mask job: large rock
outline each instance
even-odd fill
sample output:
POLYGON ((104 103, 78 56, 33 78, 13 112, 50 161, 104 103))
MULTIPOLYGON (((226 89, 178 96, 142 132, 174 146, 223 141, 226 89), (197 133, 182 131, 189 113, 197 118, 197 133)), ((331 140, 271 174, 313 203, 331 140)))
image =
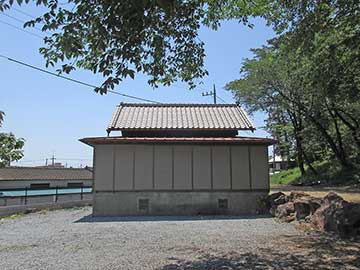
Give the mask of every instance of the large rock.
POLYGON ((278 205, 285 204, 287 201, 287 197, 284 193, 283 195, 281 195, 274 200, 273 203, 274 205, 278 205))
POLYGON ((312 216, 310 220, 311 224, 318 229, 322 231, 334 232, 344 237, 360 235, 360 204, 347 202, 335 193, 333 191, 324 197, 325 203, 319 208, 315 212, 312 216))
POLYGON ((270 207, 269 211, 270 215, 273 215, 271 216, 275 217, 275 213, 277 208, 277 205, 274 205, 270 207))
POLYGON ((348 203, 342 216, 343 220, 343 222, 339 224, 338 229, 339 234, 345 236, 355 236, 355 235, 359 236, 360 234, 360 204, 358 203, 348 203))
POLYGON ((326 196, 325 194, 324 200, 325 204, 332 204, 330 203, 334 202, 344 201, 344 199, 336 193, 334 192, 329 192, 326 196))
POLYGON ((284 193, 280 192, 277 192, 270 194, 261 200, 260 204, 261 204, 264 209, 265 207, 265 213, 269 213, 273 216, 275 216, 275 211, 278 205, 282 204, 286 202, 286 196, 284 193))
POLYGON ((269 195, 268 194, 267 200, 269 203, 270 207, 274 205, 278 205, 282 204, 286 202, 286 195, 282 192, 276 192, 269 195))
POLYGON ((334 232, 342 236, 351 236, 360 235, 360 204, 346 202, 341 196, 333 192, 328 193, 323 199, 311 197, 309 194, 299 191, 294 191, 288 196, 281 192, 274 193, 266 197, 265 199, 267 207, 271 214, 281 220, 281 221, 290 222, 296 219, 299 220, 305 220, 305 222, 310 222, 310 225, 322 231, 334 232))
POLYGON ((287 203, 279 205, 277 207, 275 211, 275 217, 279 218, 280 220, 289 222, 293 220, 294 220, 295 216, 294 215, 295 211, 293 202, 287 202, 287 203))
POLYGON ((296 198, 294 202, 295 216, 297 220, 301 220, 306 218, 310 216, 319 208, 320 208, 323 201, 322 199, 316 198, 309 196, 305 196, 297 199, 296 198))
POLYGON ((295 217, 294 212, 295 214, 293 202, 297 200, 298 199, 305 197, 309 197, 309 195, 303 192, 296 191, 292 191, 288 197, 284 193, 280 192, 273 193, 267 196, 266 201, 267 206, 270 214, 283 220, 285 220, 289 222, 295 219, 295 217), (285 218, 288 216, 290 218, 285 218))
POLYGON ((336 227, 337 227, 336 223, 334 219, 336 209, 340 207, 339 204, 341 203, 337 203, 337 205, 333 204, 325 204, 316 210, 314 214, 312 216, 310 220, 313 226, 319 230, 322 231, 336 231, 336 227))
POLYGON ((287 195, 287 200, 293 202, 297 199, 299 199, 305 197, 309 197, 310 195, 302 191, 292 191, 288 197, 287 195))

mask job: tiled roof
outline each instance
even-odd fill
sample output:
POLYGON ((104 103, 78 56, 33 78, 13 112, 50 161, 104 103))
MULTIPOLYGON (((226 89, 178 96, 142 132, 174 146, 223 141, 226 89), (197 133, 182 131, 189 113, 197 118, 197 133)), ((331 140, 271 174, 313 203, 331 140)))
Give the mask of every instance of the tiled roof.
POLYGON ((247 137, 123 137, 119 136, 117 137, 102 137, 84 138, 80 140, 80 141, 89 145, 106 144, 164 144, 213 144, 211 145, 220 144, 225 145, 231 144, 235 144, 252 145, 256 144, 261 145, 270 145, 276 142, 274 139, 267 138, 247 137))
POLYGON ((254 130, 255 127, 243 109, 238 104, 149 104, 123 103, 116 108, 107 130, 143 130, 174 129, 219 130, 254 130))
POLYGON ((93 177, 92 173, 89 169, 75 168, 59 168, 37 167, 6 167, 4 168, 0 168, 0 181, 3 180, 91 180, 93 177))

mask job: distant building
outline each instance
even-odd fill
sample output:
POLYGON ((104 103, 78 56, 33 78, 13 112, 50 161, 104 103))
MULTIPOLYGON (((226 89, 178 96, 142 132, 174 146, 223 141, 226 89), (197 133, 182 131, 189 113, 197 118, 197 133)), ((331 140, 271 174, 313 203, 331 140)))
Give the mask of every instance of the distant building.
POLYGON ((274 144, 274 140, 266 138, 238 137, 238 130, 254 130, 255 128, 245 112, 237 104, 129 104, 123 103, 117 107, 107 131, 121 131, 122 136, 86 138, 80 140, 94 148, 94 207, 93 212, 95 216, 151 215, 244 214, 256 214, 258 207, 258 198, 269 193, 268 152, 268 145, 274 144))
POLYGON ((270 173, 273 173, 278 172, 282 170, 287 170, 285 169, 292 168, 295 164, 296 163, 292 160, 288 160, 287 157, 284 157, 277 155, 274 157, 276 158, 272 157, 269 160, 269 165, 270 173))
POLYGON ((12 167, 0 168, 0 189, 13 189, 36 188, 75 187, 91 187, 93 182, 93 174, 91 168, 76 168, 42 167, 12 167))
POLYGON ((35 167, 46 168, 50 168, 48 167, 53 168, 65 168, 65 166, 60 162, 56 162, 53 164, 48 164, 44 166, 37 166, 35 167))

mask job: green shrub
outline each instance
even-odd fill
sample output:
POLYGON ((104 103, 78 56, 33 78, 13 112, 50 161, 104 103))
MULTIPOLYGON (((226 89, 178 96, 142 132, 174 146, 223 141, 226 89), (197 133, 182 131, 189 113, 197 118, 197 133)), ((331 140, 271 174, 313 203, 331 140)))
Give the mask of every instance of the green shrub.
POLYGON ((289 184, 293 183, 298 182, 301 177, 300 169, 298 168, 291 168, 293 169, 284 170, 277 173, 271 175, 270 177, 270 181, 271 185, 282 184, 289 184))
POLYGON ((278 185, 297 184, 302 183, 306 185, 321 183, 322 184, 339 185, 356 184, 360 182, 360 168, 356 167, 349 169, 345 170, 341 168, 341 166, 332 161, 324 161, 322 162, 314 163, 314 166, 317 172, 317 174, 312 173, 307 167, 306 169, 306 176, 301 176, 300 168, 295 168, 284 170, 270 176, 270 185, 278 185))

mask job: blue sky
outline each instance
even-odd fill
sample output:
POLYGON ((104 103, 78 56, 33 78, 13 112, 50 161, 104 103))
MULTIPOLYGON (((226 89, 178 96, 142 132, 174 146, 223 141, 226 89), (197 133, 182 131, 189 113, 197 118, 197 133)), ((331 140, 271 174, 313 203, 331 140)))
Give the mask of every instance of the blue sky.
MULTIPOLYGON (((102 96, 94 92, 89 88, 27 68, 0 58, 0 76, 1 82, 0 109, 6 113, 5 122, 0 132, 13 132, 16 136, 25 138, 25 156, 21 161, 12 165, 41 165, 54 153, 59 162, 67 163, 69 166, 92 165, 92 149, 78 141, 79 138, 94 136, 106 136, 105 130, 115 106, 121 102, 135 102, 137 101, 110 94, 102 96)), ((225 22, 217 32, 204 27, 201 29, 199 38, 205 43, 206 59, 206 67, 210 74, 203 80, 204 84, 193 90, 188 90, 186 85, 179 82, 173 86, 154 89, 147 85, 145 76, 140 74, 133 79, 127 79, 114 90, 127 94, 162 102, 183 103, 212 103, 212 97, 202 97, 201 92, 212 90, 212 84, 216 85, 219 96, 229 103, 235 102, 231 93, 223 89, 226 83, 239 77, 239 72, 243 59, 251 56, 250 49, 258 47, 274 36, 273 32, 261 19, 254 19, 255 29, 249 29, 239 24, 235 21, 225 22)), ((23 28, 21 23, 0 13, 0 29, 1 33, 0 54, 44 68, 44 60, 37 50, 43 44, 40 38, 21 31, 4 24, 4 22, 23 28)), ((95 75, 89 71, 77 70, 68 76, 95 85, 101 85, 103 78, 99 75, 95 75)), ((35 16, 41 12, 38 8, 26 5, 19 10, 35 16)), ((258 128, 264 125, 264 115, 258 113, 251 117, 258 128)), ((30 18, 15 10, 11 10, 4 13, 24 21, 30 18)), ((247 132, 240 132, 244 136, 270 136, 259 128, 254 134, 247 132)), ((43 34, 35 29, 27 29, 38 36, 43 34)))

